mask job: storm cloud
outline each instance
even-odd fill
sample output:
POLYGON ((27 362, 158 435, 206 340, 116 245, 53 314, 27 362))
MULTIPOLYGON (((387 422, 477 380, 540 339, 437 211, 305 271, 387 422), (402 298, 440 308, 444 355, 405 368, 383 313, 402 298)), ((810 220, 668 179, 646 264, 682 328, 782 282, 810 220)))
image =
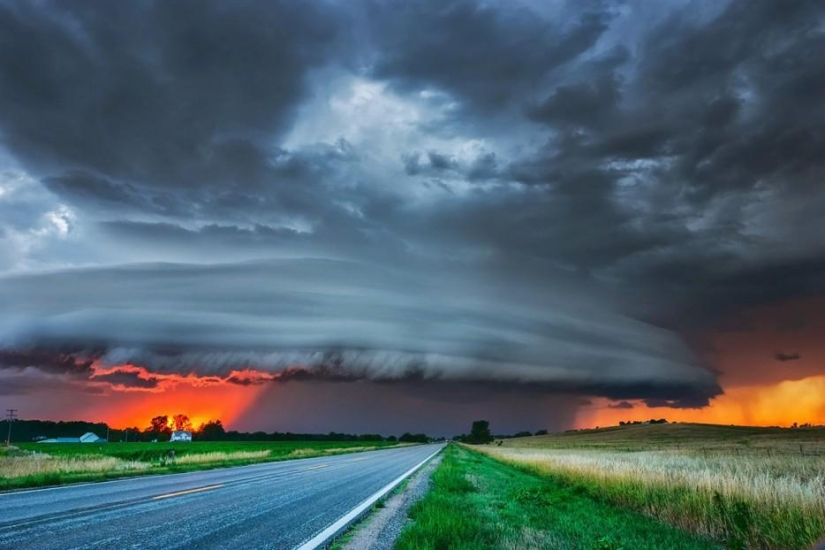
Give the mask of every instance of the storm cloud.
MULTIPOLYGON (((278 375, 278 381, 369 382, 377 387, 402 386, 449 401, 452 384, 527 394, 601 396, 621 403, 640 399, 650 406, 702 407, 721 392, 719 369, 692 337, 741 310, 825 293, 825 194, 820 192, 824 157, 825 11, 820 3, 686 2, 316 2, 311 4, 234 2, 2 2, 0 8, 0 367, 20 384, 25 370, 89 379, 91 365, 135 364, 159 374, 219 376, 241 386, 262 381, 231 374, 246 368, 278 375)), ((125 372, 106 375, 121 386, 149 384, 150 379, 125 372)))
MULTIPOLYGON (((219 266, 148 265, 6 278, 0 294, 4 306, 0 332, 7 350, 46 345, 56 350, 86 344, 101 365, 136 364, 162 374, 172 373, 227 376, 237 369, 248 368, 279 374, 279 379, 366 380, 381 382, 436 380, 545 387, 560 392, 592 393, 617 398, 656 396, 660 390, 677 400, 705 401, 720 391, 713 377, 675 336, 663 330, 593 306, 544 292, 514 292, 487 279, 473 283, 472 273, 451 273, 432 265, 429 276, 368 264, 328 260, 283 260, 219 266), (492 297, 499 302, 495 310, 490 307, 492 297)), ((45 354, 47 368, 77 369, 74 359, 55 362, 45 354)))

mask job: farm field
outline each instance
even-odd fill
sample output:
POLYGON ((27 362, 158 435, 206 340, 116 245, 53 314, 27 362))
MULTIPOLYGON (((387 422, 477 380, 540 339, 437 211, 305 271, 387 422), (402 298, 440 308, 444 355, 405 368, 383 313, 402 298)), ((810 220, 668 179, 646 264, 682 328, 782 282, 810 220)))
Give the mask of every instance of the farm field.
POLYGON ((805 549, 825 535, 825 428, 782 429, 690 424, 635 425, 508 440, 476 448, 485 455, 551 481, 572 487, 611 503, 634 510, 678 528, 716 541, 730 548, 805 549))
POLYGON ((17 444, 9 448, 0 448, 0 490, 56 485, 75 482, 99 481, 137 475, 172 473, 298 458, 305 458, 371 450, 399 445, 393 442, 339 442, 329 441, 255 442, 134 443, 115 443, 93 444, 67 443, 44 444, 30 443, 17 444))

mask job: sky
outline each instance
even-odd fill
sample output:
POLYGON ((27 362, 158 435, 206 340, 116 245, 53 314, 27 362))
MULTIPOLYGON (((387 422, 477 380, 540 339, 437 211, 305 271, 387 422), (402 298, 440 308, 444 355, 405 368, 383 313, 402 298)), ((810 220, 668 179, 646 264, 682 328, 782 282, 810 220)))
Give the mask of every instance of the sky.
POLYGON ((143 427, 157 414, 186 413, 197 423, 217 419, 238 430, 460 434, 474 419, 487 418, 494 432, 585 427, 641 419, 772 425, 825 422, 825 198, 821 182, 825 167, 825 7, 820 1, 485 1, 136 2, 0 0, 0 408, 18 408, 21 418, 80 419, 143 427))

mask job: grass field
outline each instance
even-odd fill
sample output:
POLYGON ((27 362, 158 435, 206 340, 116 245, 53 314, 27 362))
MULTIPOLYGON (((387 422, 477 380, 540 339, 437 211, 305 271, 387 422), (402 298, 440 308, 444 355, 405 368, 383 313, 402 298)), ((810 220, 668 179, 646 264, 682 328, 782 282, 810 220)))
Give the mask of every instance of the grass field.
POLYGON ((214 442, 168 443, 44 444, 27 443, 0 450, 0 490, 53 485, 74 482, 103 480, 136 475, 171 473, 297 458, 303 458, 369 450, 397 445, 389 442, 214 442))
POLYGON ((446 449, 445 458, 433 476, 432 490, 410 511, 413 523, 403 531, 396 545, 396 550, 428 550, 439 549, 462 550, 495 549, 508 550, 555 549, 584 550, 654 550, 669 549, 692 550, 721 548, 699 536, 676 529, 636 511, 629 510, 606 501, 596 493, 559 478, 543 476, 501 462, 464 447, 453 444, 446 449))
POLYGON ((480 448, 485 454, 550 480, 583 490, 606 501, 635 510, 679 528, 712 538, 732 549, 747 548, 787 550, 808 548, 825 533, 825 428, 800 429, 754 428, 689 424, 630 426, 509 440, 480 448))

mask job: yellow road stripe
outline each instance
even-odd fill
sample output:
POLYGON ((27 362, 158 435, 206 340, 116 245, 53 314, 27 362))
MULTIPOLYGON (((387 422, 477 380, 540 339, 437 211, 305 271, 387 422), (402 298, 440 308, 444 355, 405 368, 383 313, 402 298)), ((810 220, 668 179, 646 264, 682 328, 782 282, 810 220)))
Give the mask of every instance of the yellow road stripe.
POLYGON ((201 492, 220 488, 224 486, 224 484, 218 484, 216 485, 206 486, 198 488, 176 492, 160 495, 153 497, 153 500, 165 499, 179 496, 201 492))

